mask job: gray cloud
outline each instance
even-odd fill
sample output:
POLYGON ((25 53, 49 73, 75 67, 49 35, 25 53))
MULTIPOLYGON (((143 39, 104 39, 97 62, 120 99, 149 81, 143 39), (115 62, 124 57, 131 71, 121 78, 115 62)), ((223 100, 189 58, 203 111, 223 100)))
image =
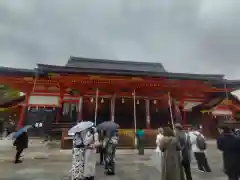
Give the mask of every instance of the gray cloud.
POLYGON ((239 59, 240 55, 240 0, 201 0, 197 1, 191 0, 149 0, 145 1, 133 0, 68 0, 70 1, 62 0, 2 0, 0 3, 0 63, 5 66, 24 67, 32 68, 38 63, 58 64, 62 65, 66 62, 70 55, 76 56, 141 61, 146 61, 161 62, 168 71, 179 72, 204 73, 221 73, 226 74, 228 78, 240 79, 240 73, 239 69, 240 63, 239 59))

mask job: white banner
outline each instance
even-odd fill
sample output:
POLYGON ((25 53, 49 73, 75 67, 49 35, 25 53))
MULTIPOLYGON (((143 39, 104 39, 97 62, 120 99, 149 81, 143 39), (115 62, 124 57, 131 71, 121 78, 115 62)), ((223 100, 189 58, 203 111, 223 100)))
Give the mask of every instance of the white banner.
POLYGON ((33 95, 29 97, 29 105, 39 105, 37 106, 46 105, 53 105, 58 106, 59 104, 59 97, 57 96, 39 96, 33 95))

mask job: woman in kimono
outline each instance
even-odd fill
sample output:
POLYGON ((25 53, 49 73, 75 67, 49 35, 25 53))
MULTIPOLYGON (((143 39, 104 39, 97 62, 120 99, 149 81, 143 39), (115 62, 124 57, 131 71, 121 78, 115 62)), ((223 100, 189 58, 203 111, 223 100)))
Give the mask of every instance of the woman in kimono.
POLYGON ((105 173, 109 175, 114 175, 115 173, 115 155, 116 149, 118 142, 118 137, 117 130, 114 130, 109 133, 105 133, 108 135, 104 138, 104 146, 105 152, 104 156, 105 164, 105 173))
POLYGON ((164 137, 161 139, 160 144, 160 149, 163 153, 162 159, 161 176, 161 180, 184 180, 184 175, 181 163, 180 148, 180 146, 178 142, 176 137, 174 137, 174 134, 171 128, 170 127, 166 127, 163 129, 163 133, 164 137))
POLYGON ((92 127, 83 130, 80 132, 75 133, 73 141, 73 152, 72 173, 72 179, 75 180, 94 180, 95 172, 95 167, 96 163, 95 154, 96 148, 99 144, 98 139, 98 134, 95 129, 96 128, 92 127))
POLYGON ((163 130, 164 129, 160 128, 157 130, 156 143, 156 153, 160 154, 161 152, 159 146, 160 148, 160 144, 162 137, 163 139, 163 130))

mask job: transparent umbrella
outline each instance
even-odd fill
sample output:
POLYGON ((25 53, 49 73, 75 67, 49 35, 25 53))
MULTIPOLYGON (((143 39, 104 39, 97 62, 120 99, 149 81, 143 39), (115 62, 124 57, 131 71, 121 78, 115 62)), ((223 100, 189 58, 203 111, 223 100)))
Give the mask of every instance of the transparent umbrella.
POLYGON ((68 133, 69 136, 73 136, 75 133, 80 132, 93 126, 94 126, 94 123, 90 121, 84 121, 82 122, 81 122, 76 125, 69 130, 68 133))

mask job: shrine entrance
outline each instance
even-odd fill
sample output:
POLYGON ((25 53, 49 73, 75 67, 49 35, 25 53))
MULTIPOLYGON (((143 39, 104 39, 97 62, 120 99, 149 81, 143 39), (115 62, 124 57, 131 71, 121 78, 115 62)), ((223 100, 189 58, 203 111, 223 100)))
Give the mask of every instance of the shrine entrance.
MULTIPOLYGON (((98 98, 97 113, 97 121, 96 119, 97 124, 100 124, 101 122, 110 120, 110 99, 108 98, 104 98, 100 97, 98 98)), ((83 98, 82 115, 82 120, 86 120, 90 121, 95 122, 95 115, 96 103, 95 98, 91 97, 85 97, 83 98)))
POLYGON ((133 129, 134 127, 134 119, 133 98, 116 98, 115 103, 115 119, 114 119, 117 124, 119 124, 121 130, 122 129, 133 129))
POLYGON ((25 113, 25 117, 23 123, 23 125, 33 125, 40 124, 42 125, 38 128, 29 129, 28 132, 29 136, 40 137, 44 135, 44 131, 51 129, 53 121, 54 122, 55 122, 57 111, 57 109, 52 107, 46 108, 48 107, 32 107, 28 109, 27 109, 25 113))
POLYGON ((150 106, 150 128, 155 129, 168 125, 171 121, 170 112, 169 113, 169 108, 164 100, 151 100, 150 103, 149 108, 150 106))
POLYGON ((111 100, 110 98, 102 98, 100 97, 98 101, 97 119, 97 124, 99 124, 105 121, 107 121, 111 120, 111 108, 110 104, 111 100))
MULTIPOLYGON (((136 127, 137 129, 141 128, 143 129, 147 128, 146 121, 146 103, 144 99, 136 99, 136 127)), ((132 110, 134 110, 133 107, 132 105, 132 110)))

